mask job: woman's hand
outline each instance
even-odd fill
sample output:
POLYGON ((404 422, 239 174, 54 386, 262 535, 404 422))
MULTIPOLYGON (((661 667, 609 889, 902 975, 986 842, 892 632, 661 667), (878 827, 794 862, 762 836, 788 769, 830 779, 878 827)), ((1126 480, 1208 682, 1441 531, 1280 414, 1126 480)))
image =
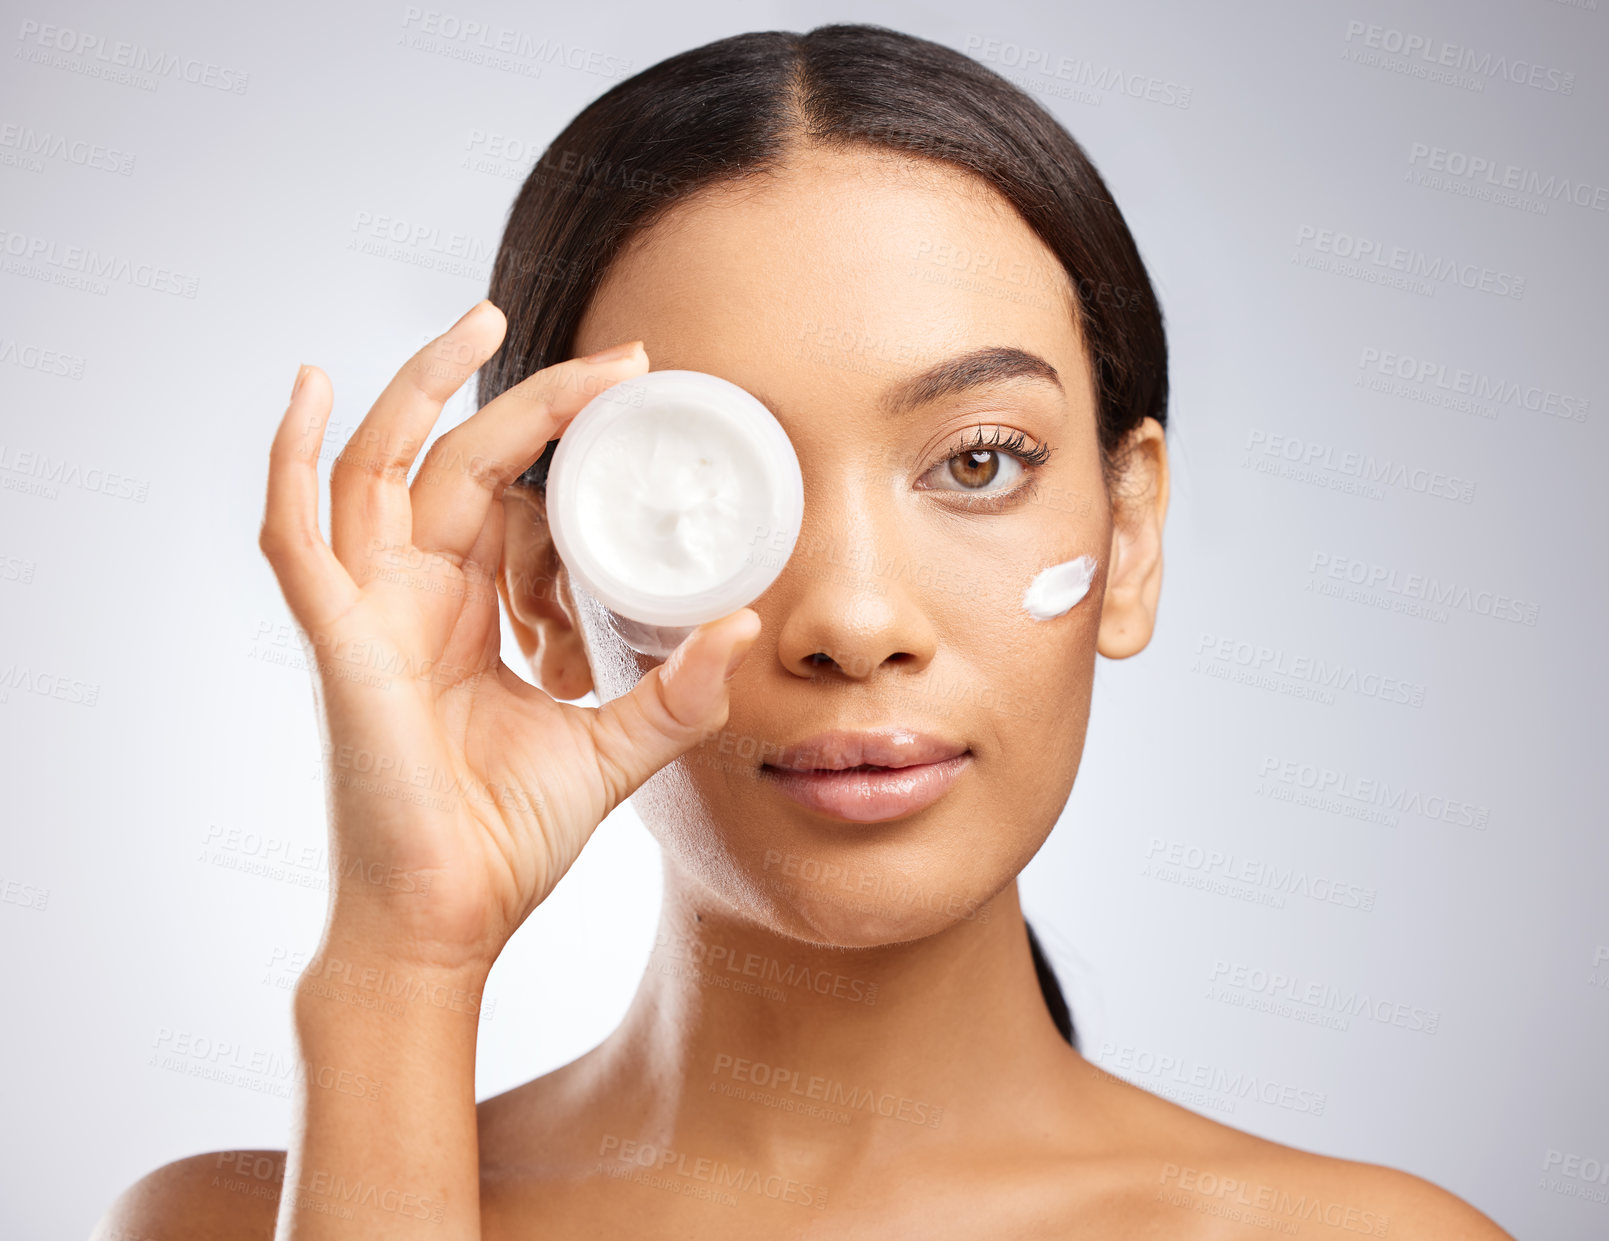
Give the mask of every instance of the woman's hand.
POLYGON ((759 632, 759 617, 748 608, 700 627, 628 693, 594 710, 556 701, 501 662, 497 578, 504 550, 504 491, 598 391, 649 369, 639 342, 537 371, 435 442, 410 487, 407 472, 449 398, 501 344, 507 320, 485 300, 401 367, 332 466, 330 542, 319 533, 317 465, 333 392, 322 370, 306 366, 273 442, 260 544, 317 659, 315 688, 324 736, 331 832, 332 904, 325 935, 388 959, 450 969, 488 969, 514 930, 556 885, 599 822, 655 772, 727 721, 727 680, 759 632))

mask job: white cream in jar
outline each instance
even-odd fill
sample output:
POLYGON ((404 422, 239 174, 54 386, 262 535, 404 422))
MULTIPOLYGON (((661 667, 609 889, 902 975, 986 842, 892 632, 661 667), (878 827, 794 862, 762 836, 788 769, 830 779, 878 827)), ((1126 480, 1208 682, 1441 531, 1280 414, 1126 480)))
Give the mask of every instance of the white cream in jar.
POLYGON ((796 542, 803 510, 802 474, 787 434, 763 403, 733 383, 701 372, 663 369, 606 388, 576 415, 560 437, 547 479, 548 517, 556 548, 576 587, 600 604, 609 623, 634 651, 665 658, 693 627, 749 605, 778 577, 796 542))

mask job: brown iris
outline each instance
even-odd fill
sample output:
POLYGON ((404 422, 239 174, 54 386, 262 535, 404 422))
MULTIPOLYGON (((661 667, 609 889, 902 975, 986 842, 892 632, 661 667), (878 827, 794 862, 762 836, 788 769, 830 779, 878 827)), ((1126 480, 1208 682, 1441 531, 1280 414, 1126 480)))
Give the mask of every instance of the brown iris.
POLYGON ((992 481, 999 469, 999 453, 991 449, 967 450, 950 459, 949 474, 957 481, 970 488, 981 487, 992 481))

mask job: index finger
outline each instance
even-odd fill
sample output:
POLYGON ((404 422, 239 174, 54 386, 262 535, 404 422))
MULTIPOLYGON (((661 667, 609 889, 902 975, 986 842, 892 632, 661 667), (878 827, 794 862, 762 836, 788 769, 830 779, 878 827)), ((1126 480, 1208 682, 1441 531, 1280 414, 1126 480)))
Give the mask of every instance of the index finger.
POLYGON ((413 354, 389 382, 332 465, 330 476, 331 508, 331 546, 360 586, 369 579, 369 561, 377 549, 401 547, 408 543, 411 523, 407 475, 446 402, 500 346, 508 324, 495 304, 483 298, 444 333, 413 354))
MULTIPOLYGON (((576 413, 605 388, 648 370, 641 340, 587 357, 571 359, 539 370, 503 393, 457 427, 441 436, 427 454, 412 487, 412 543, 418 550, 436 553, 459 565, 469 556, 502 491, 529 467, 576 413)), ((479 566, 490 575, 496 564, 479 566)))

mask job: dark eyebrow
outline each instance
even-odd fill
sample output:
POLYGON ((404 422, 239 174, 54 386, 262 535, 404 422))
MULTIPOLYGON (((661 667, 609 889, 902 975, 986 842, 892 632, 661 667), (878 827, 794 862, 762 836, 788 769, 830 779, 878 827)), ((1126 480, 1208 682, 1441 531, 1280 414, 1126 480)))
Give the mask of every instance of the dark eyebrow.
POLYGON ((884 392, 880 402, 889 414, 897 416, 944 397, 987 385, 1021 379, 1054 385, 1059 393, 1065 393, 1055 368, 1038 355, 1013 347, 996 346, 983 348, 945 360, 916 375, 898 382, 884 392))

